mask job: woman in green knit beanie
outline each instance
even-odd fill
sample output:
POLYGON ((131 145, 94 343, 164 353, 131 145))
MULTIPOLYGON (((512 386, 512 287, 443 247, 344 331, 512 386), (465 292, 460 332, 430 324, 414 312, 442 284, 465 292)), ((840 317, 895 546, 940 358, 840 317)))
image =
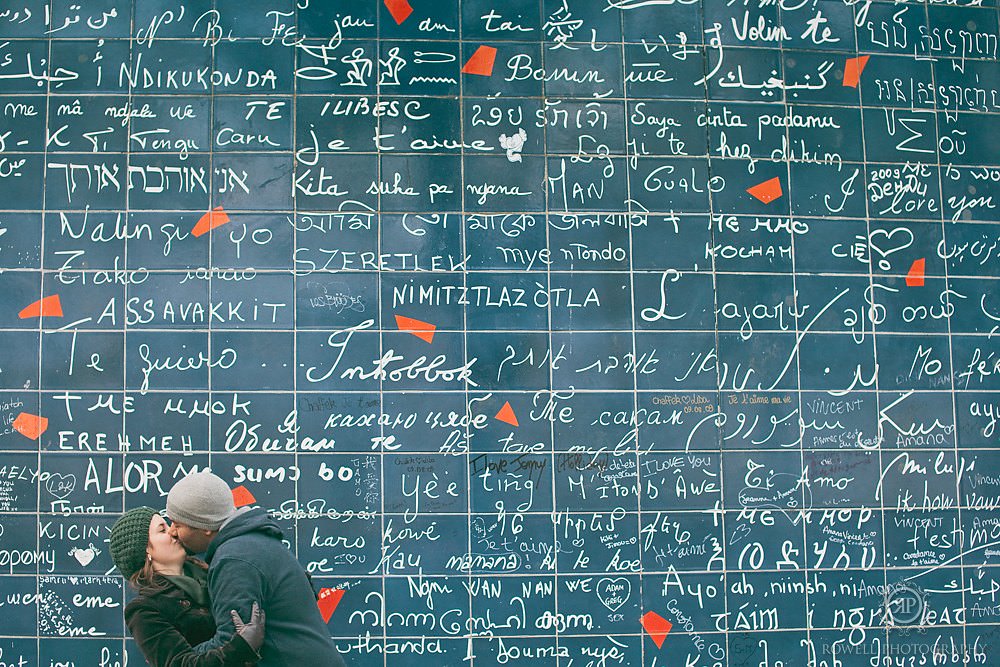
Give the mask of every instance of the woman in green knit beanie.
POLYGON ((138 594, 125 608, 126 623, 151 667, 241 667, 254 664, 259 658, 258 651, 263 641, 264 616, 255 603, 251 619, 245 625, 236 612, 232 612, 237 631, 227 644, 203 653, 196 652, 192 647, 212 638, 216 630, 208 599, 205 563, 187 555, 183 545, 169 534, 167 522, 153 508, 141 507, 127 511, 111 526, 110 553, 116 566, 138 594))

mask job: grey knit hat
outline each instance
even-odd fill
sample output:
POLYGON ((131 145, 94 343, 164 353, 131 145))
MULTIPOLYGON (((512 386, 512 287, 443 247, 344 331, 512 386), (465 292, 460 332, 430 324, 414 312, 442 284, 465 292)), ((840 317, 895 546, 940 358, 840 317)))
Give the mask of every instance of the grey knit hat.
POLYGON ((149 531, 151 520, 157 513, 153 508, 143 506, 130 510, 122 515, 112 526, 109 539, 111 556, 115 565, 128 580, 133 574, 142 568, 147 555, 147 547, 149 543, 149 531))
POLYGON ((216 531, 234 513, 235 509, 232 493, 225 481, 207 470, 190 474, 176 483, 168 493, 166 504, 166 513, 170 519, 194 528, 216 531))

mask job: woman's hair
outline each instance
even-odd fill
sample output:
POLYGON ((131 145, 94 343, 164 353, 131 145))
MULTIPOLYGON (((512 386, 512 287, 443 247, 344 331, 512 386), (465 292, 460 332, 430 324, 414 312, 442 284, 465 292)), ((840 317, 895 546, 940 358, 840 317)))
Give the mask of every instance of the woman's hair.
MULTIPOLYGON (((158 573, 154 570, 152 561, 147 558, 144 562, 143 566, 128 579, 130 585, 136 592, 142 595, 148 595, 160 592, 169 586, 169 583, 165 576, 158 573)), ((188 556, 185 562, 204 570, 208 568, 207 564, 203 561, 193 556, 188 556)))

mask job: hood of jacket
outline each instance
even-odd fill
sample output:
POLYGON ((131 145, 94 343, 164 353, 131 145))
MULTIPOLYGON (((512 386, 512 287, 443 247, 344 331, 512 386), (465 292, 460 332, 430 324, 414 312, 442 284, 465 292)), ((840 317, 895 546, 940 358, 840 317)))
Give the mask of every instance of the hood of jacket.
POLYGON ((282 541, 283 534, 277 523, 269 517, 266 511, 261 508, 241 508, 223 525, 219 532, 210 543, 206 552, 205 560, 210 563, 218 548, 226 541, 236 537, 254 533, 282 541))

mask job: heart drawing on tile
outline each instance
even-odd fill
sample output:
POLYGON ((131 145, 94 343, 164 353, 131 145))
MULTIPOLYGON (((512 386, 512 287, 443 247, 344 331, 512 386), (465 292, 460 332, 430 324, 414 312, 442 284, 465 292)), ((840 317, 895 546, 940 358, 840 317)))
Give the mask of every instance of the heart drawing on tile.
POLYGON ((729 544, 732 546, 750 534, 751 530, 746 524, 738 523, 734 529, 729 544))
POLYGON ((91 546, 86 549, 75 548, 71 553, 80 564, 82 566, 87 566, 94 559, 96 555, 95 551, 91 546))
POLYGON ((48 478, 45 483, 45 487, 48 492, 59 499, 65 499, 75 488, 76 482, 76 478, 74 474, 49 473, 48 478))
POLYGON ((602 604, 613 612, 617 611, 630 597, 631 589, 631 585, 629 580, 623 577, 617 578, 602 578, 597 583, 596 592, 602 604))
POLYGON ((890 270, 891 264, 888 258, 893 254, 909 247, 914 243, 914 237, 912 231, 904 227, 898 227, 889 231, 882 229, 873 230, 869 236, 869 243, 872 249, 882 257, 878 261, 879 268, 884 271, 890 270))

